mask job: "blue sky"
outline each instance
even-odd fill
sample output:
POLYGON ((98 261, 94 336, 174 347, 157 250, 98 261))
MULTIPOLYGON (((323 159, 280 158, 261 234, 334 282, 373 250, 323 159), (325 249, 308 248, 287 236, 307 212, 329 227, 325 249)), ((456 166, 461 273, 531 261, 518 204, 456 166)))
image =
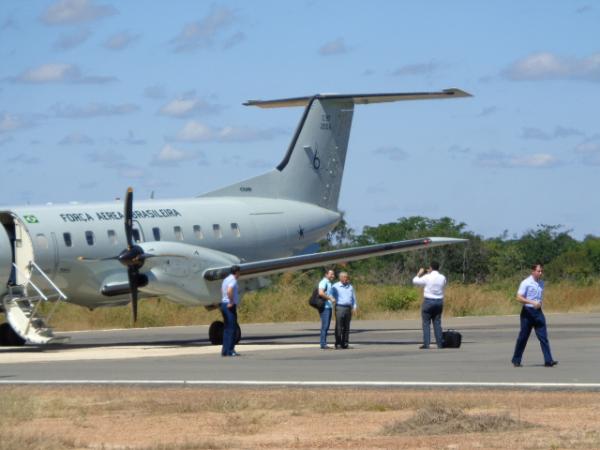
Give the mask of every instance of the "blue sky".
POLYGON ((356 106, 340 203, 351 226, 360 232, 363 226, 389 222, 405 216, 451 217, 482 236, 518 235, 541 224, 563 225, 576 239, 598 232, 600 201, 596 182, 600 173, 600 4, 588 1, 411 1, 227 1, 219 2, 181 1, 159 2, 91 0, 29 1, 5 0, 0 3, 0 159, 3 171, 0 183, 0 205, 103 201, 121 197, 128 185, 134 187, 137 198, 190 197, 269 170, 281 161, 302 112, 299 108, 264 110, 242 106, 243 101, 308 95, 322 92, 349 93, 432 91, 456 86, 475 95, 467 99, 356 106))

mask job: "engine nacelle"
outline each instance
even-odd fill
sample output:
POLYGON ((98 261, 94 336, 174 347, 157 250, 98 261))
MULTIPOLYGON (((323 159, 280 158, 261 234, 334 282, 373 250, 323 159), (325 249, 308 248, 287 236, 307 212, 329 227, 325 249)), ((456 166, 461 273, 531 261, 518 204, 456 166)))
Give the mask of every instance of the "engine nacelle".
POLYGON ((140 273, 147 277, 148 284, 139 289, 146 294, 167 297, 175 302, 188 305, 210 305, 220 302, 220 295, 221 281, 206 281, 201 274, 208 268, 239 264, 240 260, 234 255, 202 247, 182 243, 158 241, 137 244, 143 248, 144 252, 155 256, 146 259, 140 273))

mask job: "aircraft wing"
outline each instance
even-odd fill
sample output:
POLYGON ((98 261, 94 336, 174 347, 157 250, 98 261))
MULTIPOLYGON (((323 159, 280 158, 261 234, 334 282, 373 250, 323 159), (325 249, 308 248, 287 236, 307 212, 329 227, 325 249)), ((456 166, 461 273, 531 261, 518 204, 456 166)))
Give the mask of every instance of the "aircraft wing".
MULTIPOLYGON (((243 263, 238 264, 240 268, 240 279, 250 278, 295 270, 312 268, 335 263, 354 261, 371 257, 385 255, 465 242, 466 239, 438 237, 423 238, 357 247, 288 257, 243 263)), ((209 268, 203 272, 204 280, 213 281, 223 279, 229 275, 231 265, 209 268)))

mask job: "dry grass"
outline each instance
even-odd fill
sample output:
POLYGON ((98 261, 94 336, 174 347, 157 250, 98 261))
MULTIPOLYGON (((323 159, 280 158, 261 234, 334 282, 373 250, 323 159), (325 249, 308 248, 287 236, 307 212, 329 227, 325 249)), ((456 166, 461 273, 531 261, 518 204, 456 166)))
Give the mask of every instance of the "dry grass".
MULTIPOLYGON (((307 305, 312 281, 303 275, 285 274, 277 285, 260 291, 247 293, 244 297, 239 313, 241 323, 257 323, 299 321, 315 321, 315 311, 307 305)), ((447 290, 444 311, 445 317, 518 314, 520 307, 514 298, 519 279, 495 284, 473 285, 451 284, 447 290)), ((379 285, 355 285, 360 307, 356 319, 409 319, 419 317, 421 291, 414 288, 379 285), (394 305, 403 307, 393 309, 394 305)), ((65 331, 93 329, 125 328, 130 326, 130 310, 128 306, 98 309, 91 312, 76 305, 62 304, 53 317, 53 324, 56 329, 65 331)), ((166 300, 145 300, 140 303, 138 327, 208 324, 220 318, 219 310, 209 311, 202 307, 189 307, 178 305, 166 300)), ((545 312, 600 312, 600 282, 583 285, 567 282, 556 284, 548 283, 546 291, 545 312)))
POLYGON ((597 419, 600 408, 600 393, 500 391, 432 391, 377 389, 270 389, 91 387, 29 387, 0 387, 0 449, 117 448, 159 450, 209 448, 528 448, 600 448, 600 426, 597 419))
POLYGON ((499 414, 466 414, 462 409, 449 407, 438 403, 428 407, 420 409, 409 419, 402 421, 396 421, 384 426, 383 433, 387 435, 407 434, 412 435, 429 435, 498 432, 503 432, 520 430, 532 427, 530 423, 514 419, 506 412, 499 414))

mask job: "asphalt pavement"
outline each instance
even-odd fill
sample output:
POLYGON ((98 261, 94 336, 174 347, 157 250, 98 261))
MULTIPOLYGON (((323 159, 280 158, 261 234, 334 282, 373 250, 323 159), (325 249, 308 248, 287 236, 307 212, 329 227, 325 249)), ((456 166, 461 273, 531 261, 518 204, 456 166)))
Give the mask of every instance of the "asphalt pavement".
POLYGON ((220 347, 209 345, 207 326, 173 327, 64 333, 71 336, 71 341, 66 345, 43 347, 0 348, 0 383, 107 383, 238 384, 259 385, 263 384, 389 386, 448 386, 545 388, 562 389, 600 389, 600 314, 546 314, 552 350, 560 365, 552 368, 544 367, 539 343, 533 332, 523 358, 523 368, 514 368, 510 362, 519 326, 518 316, 505 316, 454 318, 444 320, 444 328, 456 329, 463 334, 462 348, 421 350, 421 323, 415 320, 352 321, 350 338, 351 350, 321 350, 318 344, 319 322, 263 324, 242 324, 243 339, 236 349, 242 356, 231 358, 220 357, 220 347))

